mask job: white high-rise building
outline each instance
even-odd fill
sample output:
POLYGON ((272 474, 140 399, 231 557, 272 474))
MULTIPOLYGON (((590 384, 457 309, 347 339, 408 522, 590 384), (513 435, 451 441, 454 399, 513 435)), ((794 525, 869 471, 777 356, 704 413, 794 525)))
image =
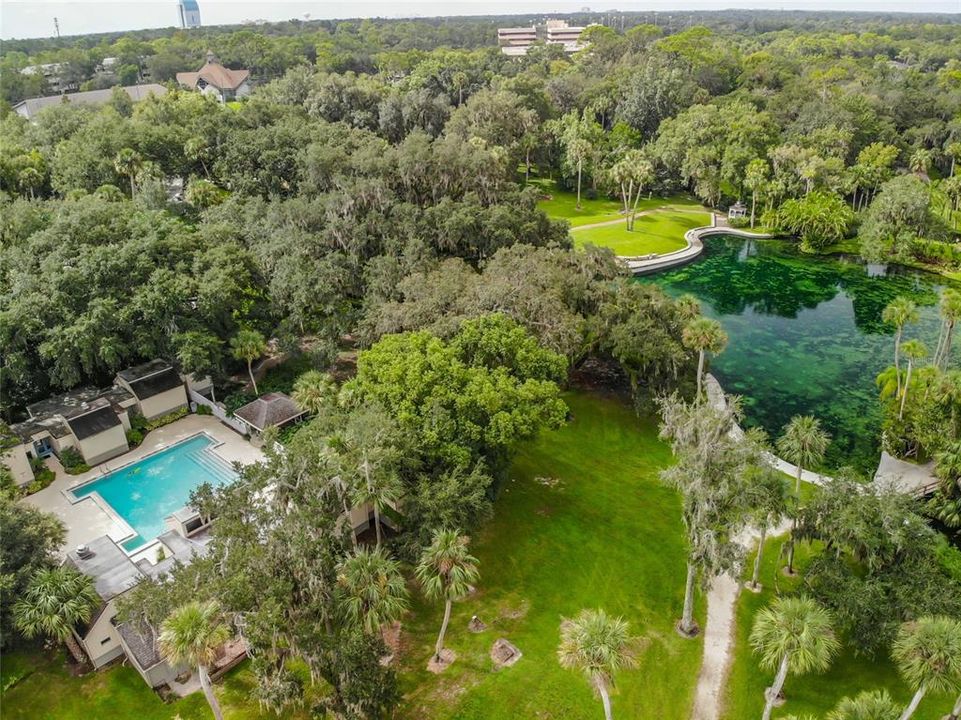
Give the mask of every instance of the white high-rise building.
POLYGON ((196 0, 180 0, 178 4, 179 23, 181 28, 186 28, 199 27, 201 22, 199 6, 196 0))

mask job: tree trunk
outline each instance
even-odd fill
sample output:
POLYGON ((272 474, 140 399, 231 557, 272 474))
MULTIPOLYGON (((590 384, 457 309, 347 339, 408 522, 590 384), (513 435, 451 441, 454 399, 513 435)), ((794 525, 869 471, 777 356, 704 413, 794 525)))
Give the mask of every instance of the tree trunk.
POLYGON ((216 720, 223 720, 223 715, 218 701, 214 693, 206 667, 201 664, 198 668, 198 672, 200 683, 207 701, 216 720))
POLYGON ((755 560, 753 570, 751 585, 754 590, 758 589, 758 584, 760 569, 762 561, 763 550, 767 531, 767 527, 765 523, 761 528, 760 533, 758 549, 755 560))
POLYGON ((256 382, 254 375, 252 371, 252 360, 248 360, 247 364, 248 366, 248 371, 254 391, 254 395, 259 395, 256 382))
POLYGON ((794 573, 793 563, 794 561, 796 536, 797 521, 796 517, 792 519, 792 525, 790 533, 788 557, 787 574, 792 576, 794 573))
POLYGON ((913 715, 924 696, 926 692, 926 685, 922 683, 908 705, 902 713, 899 720, 908 720, 913 715))
POLYGON ((637 191, 636 195, 634 197, 634 201, 631 213, 630 226, 629 230, 633 231, 635 226, 636 219, 637 213, 637 209, 642 189, 642 185, 639 185, 637 191))
POLYGON ((777 674, 771 687, 767 688, 765 692, 766 698, 765 706, 762 716, 762 720, 770 720, 771 714, 773 710, 774 704, 781 692, 787 674, 789 663, 790 653, 786 653, 782 659, 777 674))
POLYGON ((64 641, 68 649, 76 662, 82 664, 86 662, 87 658, 82 648, 71 632, 66 637, 64 641))
POLYGON ((529 181, 531 162, 530 164, 530 149, 527 149, 525 157, 525 184, 529 181))
POLYGON ((444 648, 444 641, 450 617, 452 605, 452 602, 449 598, 445 603, 445 610, 442 625, 435 646, 435 661, 440 662, 441 658, 441 653, 444 648))
POLYGON ((958 720, 961 715, 961 695, 960 693, 954 705, 950 715, 948 716, 948 720, 958 720))
POLYGON ((698 401, 701 399, 703 371, 705 359, 705 352, 702 348, 699 352, 698 368, 697 373, 697 394, 696 396, 698 401))
POLYGON ((133 174, 130 175, 131 196, 132 200, 135 197, 136 193, 136 186, 135 179, 133 174))
POLYGON ((756 191, 752 191, 752 204, 751 209, 750 226, 752 230, 755 226, 755 219, 756 197, 756 191))
POLYGON ((901 398, 901 402, 899 412, 899 420, 903 420, 903 415, 905 407, 913 366, 913 361, 909 359, 908 362, 908 367, 903 392, 901 398))
POLYGON ((803 469, 801 465, 797 465, 796 481, 795 490, 795 495, 798 501, 800 501, 801 481, 802 479, 803 469))
POLYGON ((681 622, 681 630, 689 635, 694 632, 693 609, 693 602, 694 588, 696 576, 696 567, 689 561, 687 565, 687 573, 683 611, 681 622))
POLYGON ((595 684, 601 699, 604 708, 605 720, 612 720, 612 715, 611 702, 608 690, 606 684, 603 680, 599 680, 595 684))
POLYGON ((577 165, 577 194, 576 209, 581 210, 581 189, 582 167, 582 162, 579 158, 577 165))
POLYGON ((382 536, 380 518, 380 513, 378 504, 374 502, 373 508, 374 512, 374 516, 376 540, 376 547, 378 550, 381 546, 382 536))
POLYGON ((903 326, 899 326, 895 338, 895 357, 894 355, 895 362, 897 385, 897 395, 901 394, 900 360, 900 343, 903 330, 903 326))

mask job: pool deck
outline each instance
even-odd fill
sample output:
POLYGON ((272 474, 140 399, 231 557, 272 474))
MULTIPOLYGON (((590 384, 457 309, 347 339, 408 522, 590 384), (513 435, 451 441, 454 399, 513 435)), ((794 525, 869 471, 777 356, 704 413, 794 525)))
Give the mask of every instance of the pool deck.
POLYGON ((60 550, 64 553, 80 544, 85 544, 98 537, 106 535, 119 542, 130 535, 130 528, 113 513, 106 510, 95 498, 86 497, 78 501, 73 499, 70 489, 204 431, 220 443, 211 450, 228 461, 247 465, 264 459, 261 451, 235 432, 222 424, 212 416, 189 415, 179 420, 150 432, 139 447, 99 465, 80 475, 67 475, 54 457, 48 461, 48 466, 56 472, 56 478, 50 486, 26 498, 22 501, 55 515, 63 522, 66 528, 66 542, 60 550))

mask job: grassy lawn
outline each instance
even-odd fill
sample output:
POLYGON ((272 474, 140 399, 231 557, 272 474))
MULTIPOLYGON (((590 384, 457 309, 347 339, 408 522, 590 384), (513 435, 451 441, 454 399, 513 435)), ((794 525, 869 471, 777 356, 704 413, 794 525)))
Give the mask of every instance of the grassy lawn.
MULTIPOLYGON (((582 188, 581 210, 576 208, 576 192, 561 189, 556 182, 545 178, 529 180, 529 184, 537 186, 544 195, 550 197, 539 202, 538 206, 553 218, 566 219, 573 228, 585 225, 614 220, 620 217, 622 206, 619 199, 611 199, 604 195, 600 195, 595 199, 588 199, 584 188, 582 188)), ((699 203, 688 197, 679 195, 668 198, 655 197, 641 199, 638 205, 638 211, 648 210, 666 205, 694 210, 700 208, 699 203)))
MULTIPOLYGON (((819 717, 834 707, 842 697, 855 695, 863 690, 887 689, 897 702, 907 704, 913 692, 900 679, 892 662, 886 657, 868 658, 858 657, 846 647, 825 674, 788 677, 785 686, 786 704, 774 712, 774 718, 812 713, 819 717)), ((738 599, 735 657, 731 668, 723 717, 727 720, 741 720, 759 717, 763 708, 763 692, 773 678, 773 673, 760 670, 749 646, 748 639, 755 612, 771 602, 778 592, 793 590, 799 581, 785 577, 780 571, 785 561, 778 556, 785 537, 768 540, 762 564, 763 591, 759 594, 743 591, 738 599)), ((945 695, 937 696, 928 694, 911 720, 938 720, 950 711, 953 698, 945 695)), ((802 567, 808 554, 805 547, 799 547, 797 557, 802 567)), ((746 564, 746 578, 753 565, 753 554, 746 564)))
POLYGON ((654 253, 663 254, 682 249, 686 246, 684 235, 690 229, 710 224, 710 215, 705 212, 697 212, 687 208, 671 205, 666 208, 647 215, 636 218, 634 230, 629 232, 625 222, 581 229, 575 228, 572 232, 576 247, 582 247, 586 242, 612 249, 617 255, 632 256, 654 253))
MULTIPOLYGON (((212 717, 203 695, 199 693, 166 704, 144 682, 138 673, 130 667, 115 666, 108 670, 75 677, 69 671, 64 661, 64 653, 22 649, 4 654, 2 660, 2 686, 6 687, 14 678, 21 677, 1 697, 4 720, 171 720, 178 715, 183 720, 208 720, 212 717)), ((247 662, 233 670, 215 686, 227 720, 265 720, 278 717, 270 712, 261 713, 258 704, 249 697, 255 681, 247 662)), ((304 712, 284 715, 290 720, 306 720, 310 713, 304 712)))
POLYGON ((556 657, 560 621, 584 608, 601 608, 628 619, 633 633, 644 638, 638 670, 621 673, 613 700, 615 717, 687 720, 702 650, 701 640, 682 640, 672 628, 681 613, 684 577, 684 546, 677 495, 658 484, 657 472, 671 459, 667 448, 657 440, 654 423, 639 420, 625 404, 593 395, 573 394, 567 398, 575 419, 564 428, 523 449, 497 502, 493 521, 473 540, 473 551, 480 560, 481 578, 477 594, 455 605, 447 645, 457 653, 456 662, 438 677, 425 670, 441 619, 443 607, 415 602, 414 617, 408 620, 402 682, 407 697, 400 717, 476 719, 538 718, 595 719, 603 713, 582 675, 559 668, 556 657), (494 673, 489 656, 491 644, 499 637, 507 638, 524 653, 518 664, 494 673), (465 628, 473 613, 490 626, 484 633, 472 634, 465 628))

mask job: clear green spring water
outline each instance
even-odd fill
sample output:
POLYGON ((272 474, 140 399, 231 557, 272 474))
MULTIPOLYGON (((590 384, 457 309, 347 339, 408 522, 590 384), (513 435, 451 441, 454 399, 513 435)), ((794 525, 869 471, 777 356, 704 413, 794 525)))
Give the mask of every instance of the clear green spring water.
MULTIPOLYGON (((870 265, 855 257, 813 257, 800 254, 792 243, 714 235, 705 241, 705 253, 692 264, 640 279, 659 284, 672 295, 691 293, 701 301, 704 312, 720 321, 731 339, 726 350, 711 361, 711 369, 727 392, 743 396, 748 426, 762 426, 774 438, 794 414, 810 414, 818 417, 833 439, 826 461, 829 466, 851 465, 872 473, 878 461, 882 415, 875 383, 877 374, 893 363, 893 329, 880 321, 883 308, 897 295, 909 296, 920 306, 921 322, 906 329, 905 338, 921 338, 933 352, 939 326, 937 303, 946 281, 938 276, 897 266, 870 265)), ((955 360, 961 359, 961 342, 955 342, 955 360)))

